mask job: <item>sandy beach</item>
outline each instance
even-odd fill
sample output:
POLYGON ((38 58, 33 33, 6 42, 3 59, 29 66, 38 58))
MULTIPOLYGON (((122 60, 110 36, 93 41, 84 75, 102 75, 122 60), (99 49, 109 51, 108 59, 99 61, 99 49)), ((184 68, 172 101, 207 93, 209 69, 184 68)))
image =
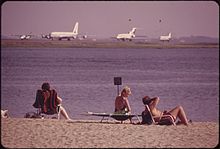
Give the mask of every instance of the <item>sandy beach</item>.
POLYGON ((111 121, 103 123, 99 121, 85 120, 74 120, 70 122, 65 120, 47 119, 36 119, 14 118, 1 119, 1 142, 4 147, 11 148, 82 148, 113 148, 117 147, 122 148, 130 147, 135 148, 171 148, 175 147, 188 148, 213 148, 218 144, 219 138, 219 124, 214 122, 194 122, 187 126, 182 125, 174 126, 145 125, 137 125, 126 122, 122 124, 115 121, 111 121))

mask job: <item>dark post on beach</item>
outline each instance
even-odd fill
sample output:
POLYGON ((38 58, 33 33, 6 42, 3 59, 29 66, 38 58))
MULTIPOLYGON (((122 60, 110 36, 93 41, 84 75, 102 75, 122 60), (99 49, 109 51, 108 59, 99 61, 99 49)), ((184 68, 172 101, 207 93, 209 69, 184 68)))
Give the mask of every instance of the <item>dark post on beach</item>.
POLYGON ((119 95, 119 85, 122 85, 122 78, 120 77, 114 77, 114 85, 117 85, 117 92, 118 94, 116 95, 119 95))

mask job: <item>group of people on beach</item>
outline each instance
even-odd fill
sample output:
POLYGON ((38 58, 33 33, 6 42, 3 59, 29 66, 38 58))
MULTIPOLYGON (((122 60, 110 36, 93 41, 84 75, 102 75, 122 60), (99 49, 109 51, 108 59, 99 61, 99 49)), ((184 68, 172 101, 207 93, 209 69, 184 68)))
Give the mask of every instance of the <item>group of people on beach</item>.
MULTIPOLYGON (((159 102, 159 97, 155 97, 151 98, 148 96, 143 97, 143 100, 147 99, 149 99, 145 101, 149 102, 146 104, 148 105, 153 116, 157 116, 168 115, 172 116, 175 122, 178 118, 179 120, 179 122, 177 123, 181 124, 188 125, 188 121, 184 110, 182 106, 177 106, 169 111, 165 111, 163 112, 156 108, 159 102)), ((131 106, 130 106, 128 98, 131 94, 131 89, 127 86, 125 86, 122 90, 120 94, 116 97, 115 102, 115 113, 126 114, 131 114, 131 106)), ((62 100, 58 95, 56 98, 56 102, 59 104, 60 112, 63 117, 68 120, 71 120, 65 109, 62 105, 62 100)), ((42 88, 43 91, 51 91, 50 84, 46 82, 47 83, 43 83, 41 88, 42 88)))
MULTIPOLYGON (((146 96, 142 99, 148 102, 147 104, 149 107, 152 114, 152 116, 156 117, 160 117, 164 115, 169 115, 173 117, 174 121, 176 121, 178 117, 180 121, 177 123, 180 124, 188 125, 188 120, 187 120, 185 112, 182 106, 177 106, 169 111, 165 111, 163 112, 158 109, 157 110, 157 106, 159 102, 159 97, 155 97, 151 98, 148 96, 146 96)), ((131 113, 131 108, 128 99, 129 95, 131 95, 131 89, 127 86, 125 86, 122 90, 120 95, 117 96, 115 102, 115 112, 122 113, 131 113)))

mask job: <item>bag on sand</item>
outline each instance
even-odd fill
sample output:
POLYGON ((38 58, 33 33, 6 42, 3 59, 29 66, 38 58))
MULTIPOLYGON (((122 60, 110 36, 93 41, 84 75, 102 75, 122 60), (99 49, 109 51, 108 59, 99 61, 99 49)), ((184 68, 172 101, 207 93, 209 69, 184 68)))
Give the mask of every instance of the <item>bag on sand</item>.
POLYGON ((140 123, 145 124, 151 125, 153 122, 153 118, 151 114, 148 110, 144 110, 142 113, 142 122, 140 123))

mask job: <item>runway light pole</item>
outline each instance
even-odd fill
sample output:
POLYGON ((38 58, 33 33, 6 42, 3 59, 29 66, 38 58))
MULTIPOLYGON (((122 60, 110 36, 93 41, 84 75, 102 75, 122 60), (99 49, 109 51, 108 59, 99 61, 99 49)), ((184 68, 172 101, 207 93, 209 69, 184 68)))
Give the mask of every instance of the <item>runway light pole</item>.
POLYGON ((117 85, 117 92, 118 94, 116 95, 119 95, 119 85, 122 85, 122 78, 120 77, 114 77, 114 85, 117 85))

